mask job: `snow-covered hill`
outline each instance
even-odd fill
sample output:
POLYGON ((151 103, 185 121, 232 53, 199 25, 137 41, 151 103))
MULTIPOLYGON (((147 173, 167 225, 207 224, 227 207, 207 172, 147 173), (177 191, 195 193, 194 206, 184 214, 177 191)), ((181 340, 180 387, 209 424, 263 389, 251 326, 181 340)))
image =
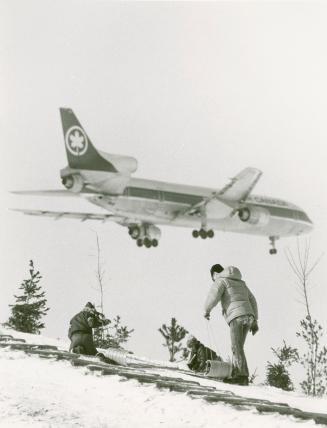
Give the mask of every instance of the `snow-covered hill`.
MULTIPOLYGON (((68 361, 59 361, 44 359, 34 355, 28 355, 24 352, 0 347, 0 427, 31 427, 35 428, 44 427, 126 428, 154 428, 158 427, 177 428, 184 427, 197 428, 204 427, 208 428, 220 426, 229 427, 248 427, 259 426, 284 428, 301 424, 306 427, 318 427, 313 420, 303 421, 290 416, 275 414, 259 414, 257 410, 241 410, 222 403, 211 404, 201 399, 193 399, 185 394, 156 388, 154 384, 141 384, 134 380, 127 380, 119 376, 102 376, 92 373, 84 368, 73 368, 68 361)), ((296 393, 288 393, 272 388, 261 386, 239 387, 201 378, 200 384, 231 391, 239 395, 287 403, 291 406, 307 411, 322 413, 327 410, 327 399, 311 399, 296 393)), ((62 349, 67 349, 68 343, 62 341, 0 329, 0 334, 12 334, 17 338, 23 338, 29 343, 55 345, 62 349)), ((170 370, 160 370, 166 376, 177 376, 170 370)), ((186 379, 193 379, 189 375, 177 374, 186 379)))

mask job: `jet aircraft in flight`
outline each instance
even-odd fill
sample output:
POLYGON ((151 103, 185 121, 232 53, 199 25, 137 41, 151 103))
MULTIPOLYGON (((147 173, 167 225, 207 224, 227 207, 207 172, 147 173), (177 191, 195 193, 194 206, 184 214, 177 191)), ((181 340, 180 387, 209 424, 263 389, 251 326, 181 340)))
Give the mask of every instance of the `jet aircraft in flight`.
POLYGON ((161 235, 159 226, 191 227, 193 238, 214 238, 214 230, 244 233, 268 236, 271 245, 270 254, 276 254, 275 240, 285 236, 295 236, 311 231, 313 224, 305 212, 297 206, 284 200, 265 196, 251 195, 252 191, 262 174, 260 170, 250 167, 245 168, 221 189, 191 186, 131 177, 137 168, 137 161, 133 157, 109 154, 96 149, 72 110, 66 107, 60 110, 68 165, 60 171, 62 183, 65 189, 57 190, 23 191, 13 193, 49 196, 62 196, 73 195, 82 197, 108 211, 103 213, 32 210, 18 210, 30 215, 52 217, 56 219, 65 218, 88 220, 113 221, 127 228, 130 237, 136 241, 137 246, 154 247, 158 245, 161 235))

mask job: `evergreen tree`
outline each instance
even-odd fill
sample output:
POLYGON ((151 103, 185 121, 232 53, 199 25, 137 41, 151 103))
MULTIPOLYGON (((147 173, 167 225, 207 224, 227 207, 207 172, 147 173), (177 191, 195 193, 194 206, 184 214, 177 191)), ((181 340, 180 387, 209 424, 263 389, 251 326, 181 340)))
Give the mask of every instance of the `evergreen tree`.
POLYGON ((321 340, 323 337, 323 331, 322 327, 317 320, 312 320, 310 313, 304 319, 300 321, 300 331, 295 334, 306 342, 306 352, 300 357, 300 364, 305 368, 306 374, 306 378, 300 384, 302 389, 307 395, 322 396, 327 390, 327 348, 321 344, 321 340))
POLYGON ((185 337, 188 332, 184 327, 178 325, 176 319, 172 317, 170 327, 164 324, 157 330, 162 334, 165 339, 165 343, 162 345, 167 347, 170 355, 169 361, 174 363, 175 359, 175 355, 179 352, 183 350, 182 344, 180 343, 185 337))
POLYGON ((128 327, 121 324, 121 318, 118 314, 110 323, 108 326, 96 328, 93 335, 95 346, 105 349, 112 347, 117 348, 121 347, 121 343, 126 343, 130 337, 132 332, 134 332, 134 329, 129 330, 128 327))
POLYGON ((40 321, 42 317, 46 315, 47 311, 50 310, 46 306, 45 292, 41 290, 39 283, 42 277, 39 271, 35 271, 34 265, 32 260, 29 261, 29 278, 23 281, 19 289, 23 291, 23 294, 19 296, 14 295, 17 303, 10 305, 12 314, 4 325, 14 329, 18 331, 37 334, 40 334, 40 330, 44 328, 44 323, 40 321))
POLYGON ((323 330, 321 325, 312 314, 309 298, 310 282, 311 274, 320 262, 322 255, 315 260, 314 262, 310 263, 310 242, 308 239, 301 251, 299 241, 297 241, 297 259, 289 249, 286 253, 287 257, 290 266, 297 279, 297 283, 302 296, 305 309, 305 316, 300 322, 300 331, 295 334, 304 340, 306 347, 304 354, 300 356, 299 361, 304 368, 306 373, 306 379, 300 383, 302 389, 307 395, 320 396, 324 394, 327 390, 327 348, 322 344, 323 336, 323 330))
POLYGON ((272 386, 288 391, 294 390, 294 387, 289 374, 288 369, 294 362, 298 362, 299 358, 298 350, 287 345, 284 340, 283 347, 275 349, 271 348, 278 360, 278 362, 273 364, 268 361, 266 376, 266 383, 271 386, 272 386))
POLYGON ((267 368, 266 379, 267 384, 274 387, 282 389, 286 391, 291 391, 294 389, 289 373, 284 364, 280 362, 272 364, 273 363, 268 362, 267 368))

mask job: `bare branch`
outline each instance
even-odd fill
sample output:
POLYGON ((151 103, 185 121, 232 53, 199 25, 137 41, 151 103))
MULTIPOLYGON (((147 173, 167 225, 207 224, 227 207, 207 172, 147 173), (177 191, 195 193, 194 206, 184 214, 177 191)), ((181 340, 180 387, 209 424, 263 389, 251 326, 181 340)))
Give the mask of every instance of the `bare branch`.
POLYGON ((298 269, 292 253, 288 248, 285 252, 288 262, 293 272, 296 276, 301 283, 302 278, 302 274, 301 273, 298 269))
POLYGON ((310 275, 317 266, 323 257, 324 255, 324 253, 321 253, 321 254, 316 260, 313 264, 311 268, 309 268, 307 275, 308 276, 310 275))
POLYGON ((303 277, 304 272, 305 272, 302 260, 301 252, 300 249, 299 240, 297 237, 297 249, 298 261, 300 268, 300 270, 303 277))

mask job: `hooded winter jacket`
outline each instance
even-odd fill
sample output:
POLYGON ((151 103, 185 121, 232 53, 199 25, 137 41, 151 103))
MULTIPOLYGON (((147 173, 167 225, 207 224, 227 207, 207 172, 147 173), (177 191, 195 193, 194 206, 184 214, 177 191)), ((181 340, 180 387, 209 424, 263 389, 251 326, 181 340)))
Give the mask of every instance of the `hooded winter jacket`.
POLYGON ((255 298, 242 279, 241 273, 238 268, 231 266, 224 269, 219 275, 219 276, 212 285, 205 303, 205 313, 209 314, 214 307, 221 301, 222 309, 223 314, 228 324, 234 319, 243 315, 253 315, 256 321, 258 318, 258 312, 256 300, 255 298))
POLYGON ((73 317, 70 322, 70 326, 68 336, 71 340, 72 335, 77 332, 84 333, 92 335, 92 328, 99 327, 106 324, 106 320, 100 320, 99 315, 96 311, 86 307, 84 309, 73 317))

